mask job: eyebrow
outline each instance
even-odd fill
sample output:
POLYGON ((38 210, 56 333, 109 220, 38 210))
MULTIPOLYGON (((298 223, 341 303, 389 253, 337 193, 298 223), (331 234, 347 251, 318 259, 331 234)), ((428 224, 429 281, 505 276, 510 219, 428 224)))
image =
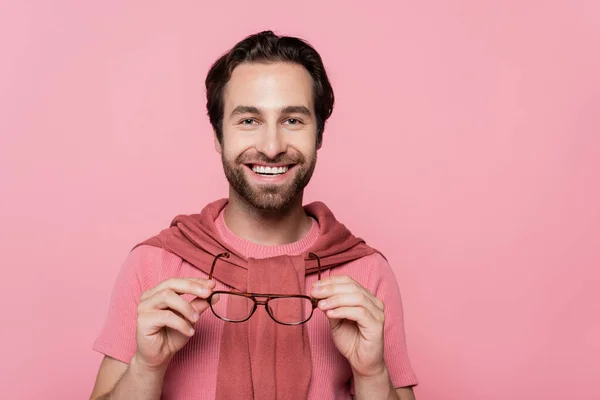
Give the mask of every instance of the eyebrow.
POLYGON ((290 114, 295 113, 304 115, 310 117, 312 114, 308 108, 304 106, 288 106, 281 109, 281 113, 290 114))
MULTIPOLYGON (((280 110, 281 113, 288 114, 296 113, 298 114, 302 114, 306 116, 311 117, 312 115, 311 111, 307 107, 303 106, 286 106, 280 110)), ((235 107, 231 114, 232 117, 236 115, 243 114, 254 114, 261 115, 262 113, 257 107, 251 106, 245 106, 242 105, 235 107)))
POLYGON ((230 116, 234 116, 240 114, 244 114, 248 113, 253 114, 260 114, 260 112, 257 107, 249 106, 244 106, 240 105, 240 106, 235 107, 230 116))

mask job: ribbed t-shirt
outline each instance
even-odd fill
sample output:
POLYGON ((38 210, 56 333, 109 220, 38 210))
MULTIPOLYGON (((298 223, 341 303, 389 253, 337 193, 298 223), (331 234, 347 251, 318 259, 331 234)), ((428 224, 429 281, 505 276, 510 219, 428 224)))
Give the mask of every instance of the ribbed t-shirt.
MULTIPOLYGON (((94 350, 128 364, 136 351, 136 330, 137 308, 142 293, 168 278, 208 278, 206 274, 175 255, 157 247, 144 245, 135 248, 128 256, 123 264, 112 291, 107 317, 103 327, 93 346, 94 350)), ((322 271, 322 276, 348 275, 376 295, 385 305, 384 357, 394 387, 415 386, 417 381, 408 357, 405 338, 401 296, 395 276, 388 263, 380 254, 373 254, 337 267, 322 271)), ((195 334, 183 348, 172 359, 164 379, 162 398, 207 400, 215 398, 221 334, 225 323, 207 309, 195 324, 195 334)), ((348 362, 338 351, 332 341, 329 322, 324 314, 317 308, 307 324, 312 358, 312 374, 307 400, 333 400, 350 399, 352 391, 352 374, 348 362)), ((301 239, 293 243, 275 246, 267 246, 254 243, 237 236, 227 228, 222 211, 215 222, 218 231, 226 245, 246 257, 265 258, 283 255, 300 255, 309 250, 319 237, 319 225, 314 219, 310 231, 301 239)), ((308 295, 317 274, 310 274, 305 277, 305 287, 308 295)), ((232 290, 229 286, 217 281, 215 290, 232 290)), ((262 307, 256 312, 266 312, 262 307)))

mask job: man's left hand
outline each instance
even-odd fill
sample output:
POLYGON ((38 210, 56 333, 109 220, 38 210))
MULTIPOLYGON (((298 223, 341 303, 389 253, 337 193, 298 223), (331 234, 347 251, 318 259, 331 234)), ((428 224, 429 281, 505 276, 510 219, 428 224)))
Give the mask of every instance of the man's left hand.
POLYGON ((329 319, 334 343, 341 354, 348 359, 354 375, 363 378, 368 378, 382 373, 386 368, 383 355, 384 343, 383 339, 384 325, 384 304, 369 291, 354 280, 347 276, 331 276, 316 282, 311 291, 311 295, 316 299, 320 299, 319 307, 329 319))

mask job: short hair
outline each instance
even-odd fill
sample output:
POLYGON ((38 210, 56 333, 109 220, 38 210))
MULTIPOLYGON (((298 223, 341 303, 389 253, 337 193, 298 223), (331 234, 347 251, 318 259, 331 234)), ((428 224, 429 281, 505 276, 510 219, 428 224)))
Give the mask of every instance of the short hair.
POLYGON ((233 71, 239 65, 246 62, 287 62, 299 64, 305 68, 312 77, 313 85, 313 97, 317 126, 317 145, 321 144, 325 123, 332 113, 334 104, 334 93, 321 58, 318 52, 306 41, 297 37, 285 36, 279 36, 270 31, 264 31, 249 36, 235 45, 232 49, 223 55, 211 66, 205 81, 207 96, 207 110, 210 121, 218 140, 222 143, 222 127, 224 108, 223 94, 225 86, 230 79, 233 71))

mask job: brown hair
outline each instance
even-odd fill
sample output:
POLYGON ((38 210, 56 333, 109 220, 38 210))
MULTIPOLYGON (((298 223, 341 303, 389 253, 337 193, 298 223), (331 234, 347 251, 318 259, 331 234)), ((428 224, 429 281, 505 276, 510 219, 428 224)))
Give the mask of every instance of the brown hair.
POLYGON ((300 64, 309 72, 313 81, 313 88, 314 104, 317 123, 317 145, 321 144, 326 120, 330 117, 333 110, 334 100, 334 94, 321 58, 317 51, 307 42, 299 38, 287 36, 277 36, 271 31, 264 31, 247 37, 235 45, 230 51, 223 55, 213 64, 208 73, 205 82, 207 94, 207 105, 208 116, 219 141, 222 141, 223 104, 223 94, 225 86, 229 80, 234 69, 240 64, 246 62, 288 62, 300 64))

